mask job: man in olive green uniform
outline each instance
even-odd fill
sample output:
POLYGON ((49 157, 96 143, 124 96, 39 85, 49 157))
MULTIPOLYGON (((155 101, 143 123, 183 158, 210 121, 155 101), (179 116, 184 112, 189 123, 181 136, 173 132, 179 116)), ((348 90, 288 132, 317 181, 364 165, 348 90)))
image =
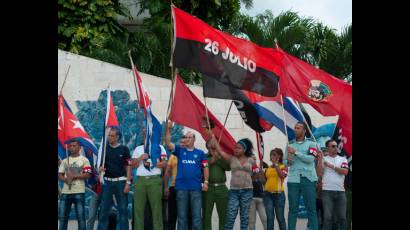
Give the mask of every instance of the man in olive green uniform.
POLYGON ((226 178, 225 171, 230 171, 230 167, 228 162, 227 162, 218 155, 215 148, 209 147, 207 141, 206 146, 208 150, 207 157, 209 165, 209 182, 208 191, 203 193, 203 206, 204 230, 212 230, 212 225, 211 221, 214 204, 216 204, 216 207, 219 219, 219 229, 224 229, 224 226, 226 218, 228 199, 228 189, 226 185, 226 178))

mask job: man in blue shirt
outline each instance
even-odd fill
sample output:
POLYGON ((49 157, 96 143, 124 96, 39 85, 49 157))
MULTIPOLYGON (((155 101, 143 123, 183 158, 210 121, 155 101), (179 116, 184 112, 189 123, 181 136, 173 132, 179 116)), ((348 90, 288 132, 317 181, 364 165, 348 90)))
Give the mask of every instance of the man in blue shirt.
POLYGON ((316 173, 315 162, 315 155, 319 150, 316 149, 316 143, 305 137, 307 129, 306 123, 301 122, 297 122, 294 129, 295 139, 289 142, 285 157, 285 164, 289 165, 288 182, 288 198, 289 202, 288 223, 288 230, 295 230, 299 204, 300 195, 303 195, 305 205, 307 210, 308 220, 312 230, 318 230, 318 222, 316 208, 316 183, 318 178, 316 173))
POLYGON ((202 191, 208 191, 208 177, 209 179, 208 162, 205 153, 201 150, 194 147, 195 137, 194 133, 190 132, 185 134, 186 138, 185 147, 171 143, 171 136, 170 131, 172 127, 172 123, 168 121, 165 137, 167 148, 178 158, 177 169, 177 173, 175 185, 177 201, 178 230, 187 230, 188 228, 187 224, 188 202, 190 200, 192 215, 192 229, 197 230, 202 230, 202 224, 201 211, 202 205, 202 191), (203 169, 204 183, 201 184, 202 174, 203 169))

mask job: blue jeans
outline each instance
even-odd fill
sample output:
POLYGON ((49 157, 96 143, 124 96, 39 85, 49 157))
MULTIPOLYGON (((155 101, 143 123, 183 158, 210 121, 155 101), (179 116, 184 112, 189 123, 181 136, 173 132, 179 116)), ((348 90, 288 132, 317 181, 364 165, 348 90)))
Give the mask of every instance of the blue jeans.
POLYGON ((324 217, 323 226, 323 230, 332 230, 333 219, 335 219, 331 217, 335 217, 339 230, 347 230, 346 212, 346 208, 347 204, 346 196, 344 191, 332 191, 322 190, 321 193, 323 207, 324 217))
POLYGON ((105 181, 102 187, 101 202, 101 211, 98 228, 102 230, 106 230, 108 227, 108 220, 110 212, 112 208, 113 202, 113 195, 114 195, 117 203, 117 207, 119 214, 119 221, 121 230, 128 230, 129 228, 128 216, 127 201, 127 195, 123 192, 125 185, 126 181, 117 181, 113 182, 109 181, 105 181))
POLYGON ((278 193, 276 193, 264 192, 264 202, 267 218, 267 228, 268 230, 272 230, 274 229, 274 225, 275 215, 276 213, 276 218, 278 222, 280 230, 286 230, 286 224, 284 215, 285 201, 286 197, 284 192, 278 193))
POLYGON ((292 183, 288 182, 288 198, 289 202, 288 223, 288 230, 295 230, 296 226, 297 216, 299 208, 299 203, 301 193, 304 199, 305 206, 307 211, 308 221, 312 230, 318 230, 318 221, 316 207, 316 181, 311 181, 304 177, 300 177, 300 183, 292 183))
POLYGON ((247 230, 248 228, 249 214, 249 209, 252 201, 253 195, 253 189, 240 189, 236 190, 232 189, 230 191, 229 189, 228 205, 228 209, 226 221, 225 228, 229 230, 233 229, 236 217, 238 213, 238 209, 240 208, 240 229, 243 230, 247 230))
POLYGON ((192 230, 202 230, 202 219, 201 215, 202 201, 202 191, 182 190, 176 190, 177 208, 177 230, 188 230, 188 211, 189 209, 188 204, 188 200, 191 204, 192 224, 192 230))
POLYGON ((60 224, 59 229, 62 230, 67 230, 68 224, 68 219, 72 204, 74 203, 75 211, 77 216, 78 224, 78 229, 81 230, 85 230, 86 228, 84 205, 85 203, 85 198, 84 193, 79 193, 75 194, 62 194, 60 197, 60 207, 59 214, 60 224))
POLYGON ((101 199, 100 195, 93 193, 93 194, 90 200, 89 207, 89 217, 87 221, 87 230, 94 230, 94 225, 96 218, 97 220, 97 215, 98 209, 100 205, 101 201, 101 199))

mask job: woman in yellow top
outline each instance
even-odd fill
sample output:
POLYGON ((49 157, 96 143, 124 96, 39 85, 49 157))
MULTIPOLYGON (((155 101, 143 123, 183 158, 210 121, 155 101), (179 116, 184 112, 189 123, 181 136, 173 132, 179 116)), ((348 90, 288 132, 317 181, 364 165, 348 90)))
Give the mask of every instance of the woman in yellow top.
POLYGON ((283 163, 283 152, 281 148, 276 148, 270 151, 270 159, 272 163, 272 166, 268 167, 265 172, 266 180, 264 196, 264 202, 267 218, 267 229, 274 229, 274 224, 275 212, 279 227, 280 230, 286 230, 286 224, 284 214, 285 201, 284 184, 284 180, 287 175, 287 167, 283 163))

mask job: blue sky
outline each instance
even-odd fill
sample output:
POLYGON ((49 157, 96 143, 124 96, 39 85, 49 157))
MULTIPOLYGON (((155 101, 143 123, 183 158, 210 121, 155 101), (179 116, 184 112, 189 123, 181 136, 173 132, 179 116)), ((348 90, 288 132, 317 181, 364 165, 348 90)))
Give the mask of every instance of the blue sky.
POLYGON ((322 23, 335 29, 340 33, 341 29, 352 22, 352 0, 253 0, 253 7, 251 10, 247 10, 242 6, 241 11, 251 16, 261 13, 268 9, 276 16, 283 11, 291 10, 298 12, 300 16, 311 17, 317 20, 322 22, 322 23))

